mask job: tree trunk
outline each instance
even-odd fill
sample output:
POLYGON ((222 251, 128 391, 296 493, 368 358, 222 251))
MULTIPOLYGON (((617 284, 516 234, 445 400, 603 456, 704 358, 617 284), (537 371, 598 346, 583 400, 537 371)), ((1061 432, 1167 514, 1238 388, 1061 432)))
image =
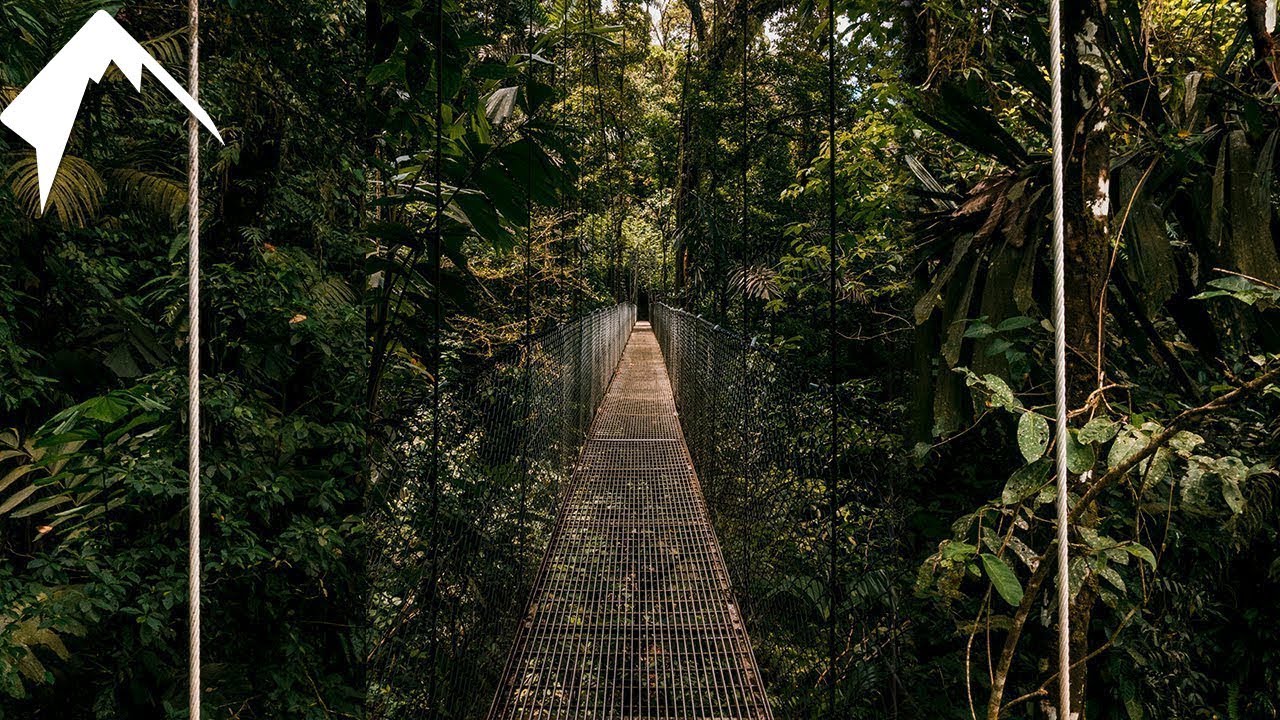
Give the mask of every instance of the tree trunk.
MULTIPOLYGON (((935 387, 933 361, 938 351, 939 320, 936 312, 915 328, 914 359, 915 379, 912 404, 912 441, 918 443, 927 443, 932 441, 935 387)), ((936 23, 923 0, 906 0, 900 5, 904 27, 903 80, 910 85, 923 88, 936 59, 936 23)), ((921 252, 913 276, 913 297, 921 297, 931 286, 927 255, 921 252)))
MULTIPOLYGON (((1101 385, 1104 359, 1105 299, 1111 240, 1109 107, 1106 100, 1111 80, 1106 71, 1103 52, 1106 0, 1063 3, 1064 61, 1064 128, 1067 152, 1065 170, 1065 231, 1066 341, 1075 357, 1068 356, 1068 405, 1073 408, 1084 406, 1092 392, 1101 385)), ((1070 656, 1073 663, 1088 654, 1088 631, 1097 595, 1083 587, 1070 606, 1070 656)), ((1083 663, 1072 672, 1070 686, 1071 706, 1075 716, 1062 720, 1084 720, 1088 667, 1083 663)), ((1086 511, 1080 525, 1095 525, 1096 514, 1086 511)))
POLYGON ((1105 103, 1110 79, 1105 70, 1101 41, 1105 11, 1100 0, 1065 3, 1063 9, 1064 63, 1064 128, 1067 152, 1065 160, 1066 338, 1070 352, 1068 382, 1069 405, 1079 408, 1098 385, 1103 358, 1099 330, 1099 315, 1103 310, 1110 245, 1109 108, 1105 103))
POLYGON ((1266 28, 1266 8, 1267 0, 1244 0, 1247 27, 1254 47, 1255 71, 1261 79, 1269 83, 1280 83, 1280 76, 1277 72, 1277 47, 1271 32, 1266 28))

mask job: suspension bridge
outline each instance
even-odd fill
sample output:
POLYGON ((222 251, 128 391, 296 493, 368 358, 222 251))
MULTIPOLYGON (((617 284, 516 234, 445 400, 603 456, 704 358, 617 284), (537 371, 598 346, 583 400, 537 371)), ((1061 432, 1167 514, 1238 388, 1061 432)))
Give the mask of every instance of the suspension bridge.
POLYGON ((655 717, 772 718, 760 675, 681 429, 668 376, 650 323, 636 324, 615 376, 594 421, 507 664, 490 718, 591 717, 655 717))
POLYGON ((374 560, 375 635, 381 637, 370 662, 374 717, 487 718, 491 720, 558 718, 775 718, 834 704, 837 659, 844 678, 855 676, 856 654, 836 643, 851 634, 852 608, 833 613, 829 598, 843 596, 853 567, 830 542, 836 509, 852 497, 832 486, 829 393, 749 341, 686 312, 654 303, 651 321, 637 321, 635 306, 626 303, 599 310, 527 339, 468 371, 442 376, 438 393, 414 399, 378 481, 385 491, 373 524, 380 553, 374 560), (787 648, 812 648, 802 672, 787 648))

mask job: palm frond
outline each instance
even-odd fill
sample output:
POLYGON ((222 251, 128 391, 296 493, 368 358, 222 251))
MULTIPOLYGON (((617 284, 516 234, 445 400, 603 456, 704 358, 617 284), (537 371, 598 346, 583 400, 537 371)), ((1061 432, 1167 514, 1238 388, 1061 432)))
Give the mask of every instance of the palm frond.
POLYGON ((781 291, 778 282, 778 273, 774 268, 762 265, 751 265, 744 267, 738 267, 732 273, 729 280, 729 287, 736 292, 744 292, 751 298, 766 301, 781 297, 781 291))
POLYGON ((12 156, 10 165, 3 179, 10 187, 19 204, 33 217, 42 217, 51 213, 57 217, 64 228, 83 227, 96 215, 105 191, 105 185, 100 175, 86 160, 75 156, 65 155, 59 168, 45 208, 41 211, 38 168, 34 153, 21 153, 12 156))
POLYGON ((188 197, 187 189, 185 180, 176 180, 147 171, 133 168, 110 169, 107 174, 116 189, 131 202, 164 216, 176 223, 184 214, 188 197))

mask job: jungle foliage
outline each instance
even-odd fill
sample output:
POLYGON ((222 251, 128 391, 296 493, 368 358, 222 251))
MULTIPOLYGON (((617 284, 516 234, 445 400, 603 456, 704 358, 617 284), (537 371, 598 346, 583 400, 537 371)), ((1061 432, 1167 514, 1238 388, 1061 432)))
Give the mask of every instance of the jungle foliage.
MULTIPOLYGON (((206 7, 202 103, 218 121, 226 146, 205 137, 203 182, 204 348, 205 668, 209 717, 349 717, 359 711, 364 684, 352 627, 362 619, 361 512, 365 425, 361 391, 367 367, 362 306, 364 236, 359 231, 364 182, 357 78, 362 73, 360 7, 328 2, 219 2, 206 7)), ((32 149, 5 130, 0 204, 0 578, 0 716, 18 718, 186 717, 186 122, 180 108, 148 77, 140 95, 113 68, 99 86, 91 84, 48 211, 39 214, 32 149)), ((186 77, 185 4, 7 0, 0 4, 0 84, 10 100, 92 14, 106 7, 177 77, 186 77)))
MULTIPOLYGON (((1020 0, 836 0, 834 67, 829 66, 825 2, 780 0, 442 0, 206 2, 203 99, 229 142, 205 145, 207 693, 211 717, 332 717, 364 714, 367 666, 391 617, 369 586, 411 598, 416 578, 383 561, 387 538, 420 541, 412 527, 391 527, 380 469, 401 422, 443 374, 478 374, 527 337, 615 300, 667 300, 750 338, 790 373, 839 386, 842 566, 829 598, 816 562, 799 563, 764 593, 815 624, 840 616, 841 652, 833 664, 801 634, 752 629, 779 686, 807 689, 776 700, 788 717, 818 716, 834 685, 838 717, 1051 718, 1056 666, 1050 293, 1047 29, 1043 3, 1020 0)), ((1280 230, 1277 215, 1280 59, 1262 0, 1091 0, 1064 3, 1070 396, 1072 693, 1087 718, 1280 718, 1280 508, 1279 504, 1280 230)), ((148 81, 141 96, 113 74, 90 90, 48 211, 39 215, 32 152, 6 129, 0 141, 0 717, 184 717, 185 141, 183 118, 148 81)), ((178 77, 185 61, 184 13, 177 5, 86 0, 0 0, 0 104, 6 104, 94 10, 108 7, 178 77)), ((512 536, 509 522, 461 517, 458 531, 512 536)), ((817 483, 796 504, 820 509, 829 498, 817 483)))

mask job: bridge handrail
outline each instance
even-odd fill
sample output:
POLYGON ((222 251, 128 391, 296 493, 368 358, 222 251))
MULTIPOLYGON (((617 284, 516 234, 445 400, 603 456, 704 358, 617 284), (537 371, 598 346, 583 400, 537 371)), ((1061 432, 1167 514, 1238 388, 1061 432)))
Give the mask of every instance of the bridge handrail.
POLYGON ((798 703, 797 707, 820 707, 824 698, 810 677, 785 672, 795 647, 824 647, 829 634, 844 638, 855 619, 850 578, 859 576, 847 553, 831 549, 833 517, 844 526, 850 513, 868 508, 859 486, 843 476, 849 462, 833 446, 849 452, 852 442, 832 443, 832 428, 837 425, 842 438, 852 427, 854 384, 841 389, 833 404, 830 382, 807 375, 795 360, 689 311, 658 302, 652 305, 655 329, 672 384, 681 424, 729 571, 730 580, 772 695, 798 703), (830 612, 825 598, 841 598, 840 612, 830 612), (833 558, 839 561, 839 573, 832 572, 833 558))
POLYGON ((367 517, 370 541, 370 631, 374 650, 369 659, 370 692, 367 713, 370 718, 483 716, 504 662, 506 645, 518 620, 586 433, 635 321, 636 307, 629 302, 598 309, 519 339, 478 362, 454 363, 440 371, 439 415, 430 386, 411 377, 391 391, 400 407, 386 427, 392 432, 379 453, 370 484, 367 517), (433 446, 434 422, 439 428, 438 453, 433 446))
MULTIPOLYGON (((472 367, 470 374, 489 369, 520 354, 526 346, 534 344, 575 325, 584 323, 597 316, 608 314, 622 308, 630 308, 634 313, 635 305, 630 302, 621 302, 596 308, 578 316, 557 321, 532 333, 521 334, 519 338, 506 342, 497 350, 482 358, 482 361, 472 367)), ((442 382, 447 380, 448 376, 442 374, 442 382)))
MULTIPOLYGON (((743 347, 759 357, 772 361, 777 367, 777 372, 793 379, 793 385, 800 387, 807 387, 812 390, 829 392, 830 378, 816 378, 803 374, 791 364, 792 359, 787 357, 777 350, 759 342, 761 336, 754 334, 747 336, 736 330, 714 322, 700 314, 663 302, 654 302, 652 306, 689 318, 706 326, 708 330, 723 336, 730 341, 743 347)), ((839 389, 842 395, 848 392, 843 389, 839 389)))

